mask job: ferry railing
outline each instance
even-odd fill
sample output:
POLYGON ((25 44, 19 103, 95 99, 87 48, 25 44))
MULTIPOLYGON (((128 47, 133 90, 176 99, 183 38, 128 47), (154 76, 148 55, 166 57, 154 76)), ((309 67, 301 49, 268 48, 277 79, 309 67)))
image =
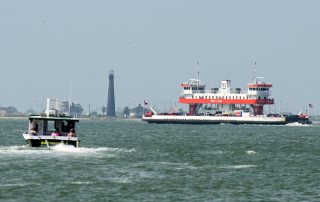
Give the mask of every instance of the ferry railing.
MULTIPOLYGON (((210 90, 181 90, 181 94, 201 94, 199 93, 204 94, 221 94, 219 90, 216 90, 212 89, 210 90)), ((247 94, 247 92, 248 91, 240 90, 236 88, 237 89, 230 89, 229 94, 247 94)))

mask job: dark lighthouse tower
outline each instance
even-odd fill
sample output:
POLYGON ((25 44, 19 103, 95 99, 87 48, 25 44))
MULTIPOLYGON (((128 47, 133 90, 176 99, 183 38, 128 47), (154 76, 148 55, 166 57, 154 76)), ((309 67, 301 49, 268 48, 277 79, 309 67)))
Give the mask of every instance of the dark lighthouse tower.
POLYGON ((114 71, 112 70, 110 70, 109 75, 109 82, 108 93, 107 110, 107 116, 110 117, 115 117, 115 104, 114 87, 114 71))

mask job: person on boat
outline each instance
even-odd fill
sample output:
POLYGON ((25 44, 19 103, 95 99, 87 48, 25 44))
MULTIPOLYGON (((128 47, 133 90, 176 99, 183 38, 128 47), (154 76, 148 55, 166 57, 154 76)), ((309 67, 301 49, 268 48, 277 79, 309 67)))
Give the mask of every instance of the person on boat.
POLYGON ((38 135, 38 124, 35 122, 34 122, 30 131, 30 134, 33 135, 38 135))
POLYGON ((56 130, 58 129, 53 129, 53 132, 52 130, 51 136, 59 136, 61 134, 56 130))
POLYGON ((68 134, 68 137, 76 137, 75 129, 73 127, 68 134))

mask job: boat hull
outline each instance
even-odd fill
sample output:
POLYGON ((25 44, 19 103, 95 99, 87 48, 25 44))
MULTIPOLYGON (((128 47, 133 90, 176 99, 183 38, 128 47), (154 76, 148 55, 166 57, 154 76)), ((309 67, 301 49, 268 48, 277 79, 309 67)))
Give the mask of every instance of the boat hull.
POLYGON ((56 136, 58 137, 44 136, 35 136, 28 134, 23 134, 23 136, 27 144, 31 147, 47 147, 54 146, 60 144, 71 145, 75 147, 79 147, 80 143, 80 139, 79 141, 77 137, 56 136))
POLYGON ((303 124, 311 124, 311 121, 303 119, 294 118, 280 117, 252 116, 254 117, 240 117, 218 116, 181 116, 161 115, 154 115, 150 117, 143 117, 143 121, 145 121, 149 123, 166 124, 219 124, 223 123, 239 125, 237 124, 249 124, 272 125, 284 125, 290 123, 297 122, 303 124))

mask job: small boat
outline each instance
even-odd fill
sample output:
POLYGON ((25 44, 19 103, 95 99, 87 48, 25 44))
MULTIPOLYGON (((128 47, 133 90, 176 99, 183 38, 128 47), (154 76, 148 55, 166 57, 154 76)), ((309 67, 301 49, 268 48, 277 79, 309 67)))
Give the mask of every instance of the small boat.
POLYGON ((80 141, 77 136, 75 131, 76 127, 76 123, 79 122, 79 119, 73 117, 59 112, 59 110, 57 109, 50 108, 50 102, 53 100, 47 99, 47 110, 39 115, 31 115, 27 118, 29 118, 29 123, 28 132, 22 134, 27 144, 32 147, 42 147, 40 146, 48 147, 53 146, 59 144, 72 145, 75 147, 80 147, 80 141))

